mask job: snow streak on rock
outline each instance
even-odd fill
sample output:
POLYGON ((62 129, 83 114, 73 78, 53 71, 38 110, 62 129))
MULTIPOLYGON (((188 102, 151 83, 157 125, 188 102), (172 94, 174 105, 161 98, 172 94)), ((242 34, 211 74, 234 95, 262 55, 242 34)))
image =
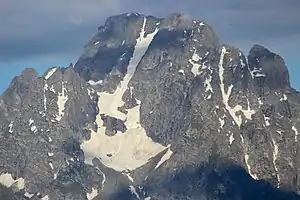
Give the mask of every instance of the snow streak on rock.
POLYGON ((274 149, 273 152, 273 164, 276 171, 277 178, 278 184, 277 186, 279 187, 280 179, 277 166, 276 163, 276 162, 278 158, 278 152, 279 154, 278 149, 278 147, 273 137, 272 136, 272 141, 274 149))
POLYGON ((13 133, 13 125, 14 121, 11 121, 9 125, 8 124, 9 129, 9 133, 13 133))
POLYGON ((295 141, 296 143, 298 139, 297 138, 299 133, 296 127, 294 126, 292 126, 292 129, 295 133, 295 141))
POLYGON ((249 164, 249 155, 247 154, 245 154, 245 160, 248 171, 248 172, 253 179, 258 180, 258 178, 255 173, 254 175, 251 171, 251 166, 249 164))
POLYGON ((237 116, 236 113, 240 111, 242 112, 247 119, 251 120, 252 115, 256 112, 250 108, 250 103, 248 99, 247 100, 248 106, 247 110, 243 109, 241 105, 237 105, 233 108, 230 107, 229 104, 228 104, 232 89, 233 89, 233 85, 230 85, 228 88, 227 93, 225 92, 224 75, 224 66, 223 68, 224 57, 226 53, 226 49, 224 46, 221 51, 221 54, 219 64, 219 71, 220 87, 222 95, 223 102, 225 106, 225 107, 232 117, 238 126, 240 127, 242 123, 242 116, 240 115, 237 116))
POLYGON ((167 149, 168 147, 168 149, 166 153, 165 153, 161 159, 157 164, 155 168, 156 169, 160 167, 165 161, 169 160, 173 153, 170 149, 170 145, 168 145, 167 149))
POLYGON ((134 186, 131 185, 130 184, 129 189, 134 196, 135 194, 135 197, 139 200, 140 200, 140 197, 136 190, 134 186))
MULTIPOLYGON (((233 85, 230 85, 227 90, 227 92, 225 92, 224 74, 225 70, 223 66, 225 54, 227 53, 225 47, 222 47, 221 52, 220 58, 218 66, 219 68, 219 72, 220 86, 223 102, 225 106, 226 109, 232 117, 235 122, 238 125, 239 129, 241 125, 243 121, 243 120, 241 115, 237 116, 236 113, 241 111, 246 118, 251 120, 252 115, 256 112, 255 111, 250 109, 250 103, 248 99, 247 100, 248 106, 247 110, 243 109, 241 105, 237 105, 233 108, 231 108, 228 104, 232 89, 233 89, 233 85)), ((249 156, 246 152, 244 158, 249 174, 253 177, 251 178, 257 179, 257 176, 251 172, 251 167, 249 164, 249 156)), ((230 143, 234 140, 233 135, 232 136, 231 134, 229 139, 230 143)), ((242 141, 244 144, 244 139, 242 141)), ((243 138, 241 134, 241 138, 243 138)))

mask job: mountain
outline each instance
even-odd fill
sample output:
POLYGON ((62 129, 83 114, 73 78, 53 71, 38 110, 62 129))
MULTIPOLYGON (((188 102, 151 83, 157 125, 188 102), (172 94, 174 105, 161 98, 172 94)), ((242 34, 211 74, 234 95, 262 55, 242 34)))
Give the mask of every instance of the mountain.
POLYGON ((25 69, 20 76, 14 78, 9 87, 0 98, 0 161, 0 181, 3 185, 0 189, 0 199, 87 200, 213 200, 267 200, 300 199, 300 154, 299 150, 300 112, 300 94, 290 86, 288 70, 282 57, 259 45, 253 45, 247 57, 236 47, 222 44, 210 26, 201 21, 190 19, 182 14, 171 14, 165 18, 157 18, 136 13, 128 13, 110 17, 87 44, 77 63, 66 68, 52 67, 40 78, 34 69, 25 69))

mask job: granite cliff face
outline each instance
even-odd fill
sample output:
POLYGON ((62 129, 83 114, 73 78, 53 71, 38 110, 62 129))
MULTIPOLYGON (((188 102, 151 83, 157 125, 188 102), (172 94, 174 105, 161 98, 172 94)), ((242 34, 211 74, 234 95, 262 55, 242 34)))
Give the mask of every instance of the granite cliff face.
POLYGON ((221 44, 211 27, 202 21, 192 20, 180 14, 172 14, 163 19, 131 13, 121 15, 110 17, 85 47, 84 52, 76 64, 67 68, 52 67, 40 78, 33 69, 27 69, 19 76, 15 78, 0 99, 0 138, 1 142, 0 155, 0 182, 7 187, 0 188, 0 199, 59 199, 144 200, 201 199, 205 200, 218 199, 300 199, 300 156, 299 152, 300 110, 300 94, 290 86, 289 75, 283 59, 278 55, 259 45, 254 45, 247 57, 237 48, 221 44))

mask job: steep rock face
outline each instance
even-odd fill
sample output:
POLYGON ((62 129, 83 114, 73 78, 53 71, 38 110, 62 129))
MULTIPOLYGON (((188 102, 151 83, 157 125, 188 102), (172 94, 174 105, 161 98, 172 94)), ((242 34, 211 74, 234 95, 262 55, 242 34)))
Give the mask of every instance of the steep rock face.
POLYGON ((300 95, 290 87, 288 71, 281 57, 258 45, 253 46, 247 58, 239 49, 228 45, 222 45, 210 26, 200 21, 192 20, 182 14, 172 14, 163 19, 132 13, 109 17, 106 22, 86 46, 83 54, 75 65, 67 68, 52 68, 42 77, 38 77, 34 70, 28 69, 14 79, 7 91, 1 97, 0 109, 1 139, 0 157, 3 161, 0 166, 0 179, 1 183, 15 190, 17 195, 24 194, 24 199, 142 199, 146 200, 185 199, 299 199, 299 173, 298 134, 300 130, 300 95), (10 181, 3 178, 12 175, 10 181))

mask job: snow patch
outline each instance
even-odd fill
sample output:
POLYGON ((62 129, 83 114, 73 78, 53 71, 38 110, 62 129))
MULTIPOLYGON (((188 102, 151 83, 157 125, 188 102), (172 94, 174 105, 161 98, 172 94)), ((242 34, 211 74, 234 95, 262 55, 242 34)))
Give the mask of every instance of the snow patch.
POLYGON ((212 76, 210 75, 208 75, 208 79, 207 77, 204 82, 205 92, 211 91, 209 92, 213 93, 213 89, 211 84, 212 80, 212 76))
POLYGON ((132 182, 134 182, 134 180, 131 176, 130 173, 123 173, 123 175, 124 175, 132 182))
POLYGON ((30 128, 33 133, 36 133, 37 131, 37 127, 35 126, 31 126, 30 128))
POLYGON ((282 136, 283 131, 281 131, 277 130, 276 132, 281 136, 282 136))
MULTIPOLYGON (((84 142, 81 147, 85 154, 86 158, 85 162, 88 164, 91 164, 94 157, 99 157, 103 164, 118 171, 131 170, 135 169, 147 163, 150 158, 165 150, 167 148, 153 141, 147 136, 145 130, 140 124, 140 102, 138 102, 138 106, 128 110, 125 123, 127 130, 125 133, 118 133, 113 136, 107 136, 105 133, 105 127, 103 127, 103 123, 100 115, 97 115, 96 120, 98 127, 98 131, 97 133, 91 130, 91 136, 90 140, 84 142), (107 157, 108 152, 113 155, 111 157, 107 157)), ((98 105, 100 104, 98 101, 98 105)))
POLYGON ((53 85, 52 84, 50 88, 49 88, 51 92, 56 93, 56 92, 53 85))
POLYGON ((88 200, 93 200, 98 194, 98 190, 94 188, 93 187, 91 193, 86 193, 86 196, 88 200))
POLYGON ((40 200, 49 200, 49 196, 47 195, 45 196, 40 200))
POLYGON ((262 69, 258 68, 255 67, 252 72, 253 77, 266 77, 266 76, 262 71, 262 69))
POLYGON ((182 69, 180 69, 179 72, 180 73, 183 75, 185 75, 184 70, 182 69))
POLYGON ((101 85, 103 82, 103 80, 100 80, 96 82, 92 80, 89 80, 88 82, 89 84, 94 86, 95 85, 101 85))
POLYGON ((95 157, 99 158, 104 165, 117 171, 132 170, 144 165, 149 161, 149 159, 168 148, 156 143, 150 138, 147 135, 144 128, 140 124, 140 101, 136 99, 138 105, 135 107, 128 110, 126 115, 118 110, 124 103, 122 97, 128 87, 128 84, 136 70, 137 66, 145 53, 153 38, 158 31, 158 29, 144 37, 146 23, 146 19, 145 17, 142 29, 133 53, 133 56, 130 61, 127 72, 123 80, 113 94, 102 92, 96 93, 99 97, 98 103, 99 113, 96 117, 96 122, 98 126, 97 132, 91 131, 91 136, 90 140, 86 141, 81 144, 81 148, 85 154, 85 162, 88 164, 92 164, 92 159, 95 157), (101 118, 101 114, 116 118, 124 121, 127 128, 126 133, 118 133, 113 136, 107 136, 105 133, 105 127, 103 126, 103 122, 101 118), (107 154, 111 154, 112 156, 108 158, 107 154))
POLYGON ((8 124, 9 129, 9 133, 13 133, 13 125, 14 121, 11 121, 9 125, 8 124))
POLYGON ((99 41, 98 41, 93 44, 96 45, 97 45, 101 42, 99 41))
POLYGON ((242 134, 240 134, 240 137, 243 144, 244 144, 244 138, 242 134))
POLYGON ((231 132, 229 139, 229 140, 230 146, 234 140, 233 132, 232 134, 231 132))
POLYGON ((61 94, 59 91, 58 96, 57 104, 58 108, 58 115, 56 115, 56 120, 58 121, 62 120, 61 119, 64 115, 65 107, 65 103, 66 103, 68 99, 67 92, 66 88, 64 86, 64 82, 62 82, 62 89, 61 94))
POLYGON ((53 153, 48 152, 48 156, 51 157, 55 156, 54 155, 53 153))
POLYGON ((243 59, 240 59, 241 68, 243 68, 247 65, 245 64, 243 59))
POLYGON ((23 194, 25 195, 24 196, 30 199, 31 198, 36 194, 31 194, 27 192, 23 194))
POLYGON ((97 167, 96 168, 102 175, 103 179, 101 185, 101 189, 103 190, 106 179, 106 177, 104 173, 97 167))
POLYGON ((263 105, 262 98, 260 96, 258 99, 259 104, 262 105, 263 105))
POLYGON ((267 116, 263 115, 265 123, 265 124, 267 127, 270 126, 270 117, 265 117, 267 116))
POLYGON ((192 63, 192 67, 191 71, 194 75, 195 76, 199 75, 200 74, 202 73, 199 71, 200 64, 195 63, 197 62, 201 59, 197 53, 196 52, 195 50, 192 56, 192 57, 193 58, 188 60, 191 65, 192 63))
POLYGON ((50 162, 49 161, 49 165, 52 170, 54 170, 53 164, 50 162))
POLYGON ((225 114, 223 117, 219 118, 220 126, 220 127, 222 130, 225 124, 225 119, 224 121, 225 116, 225 114))
POLYGON ((287 101, 287 97, 284 93, 282 98, 280 98, 280 101, 287 101))
POLYGON ((34 120, 30 118, 29 121, 29 126, 31 126, 33 124, 34 120))
POLYGON ((15 186, 20 190, 21 190, 25 188, 25 180, 23 178, 19 178, 16 180, 14 180, 11 174, 7 173, 3 174, 1 174, 0 177, 0 184, 1 184, 7 187, 10 187, 14 185, 15 186))
POLYGON ((48 138, 48 142, 52 142, 52 139, 49 135, 48 138))
POLYGON ((87 89, 89 97, 92 99, 93 99, 92 93, 93 95, 94 91, 93 89, 90 90, 89 88, 87 89))
POLYGON ((295 141, 296 143, 298 139, 297 138, 297 137, 299 133, 296 127, 294 126, 292 126, 292 129, 295 133, 295 141))
POLYGON ((44 78, 47 80, 48 79, 55 73, 58 68, 54 68, 50 69, 47 73, 44 78))

